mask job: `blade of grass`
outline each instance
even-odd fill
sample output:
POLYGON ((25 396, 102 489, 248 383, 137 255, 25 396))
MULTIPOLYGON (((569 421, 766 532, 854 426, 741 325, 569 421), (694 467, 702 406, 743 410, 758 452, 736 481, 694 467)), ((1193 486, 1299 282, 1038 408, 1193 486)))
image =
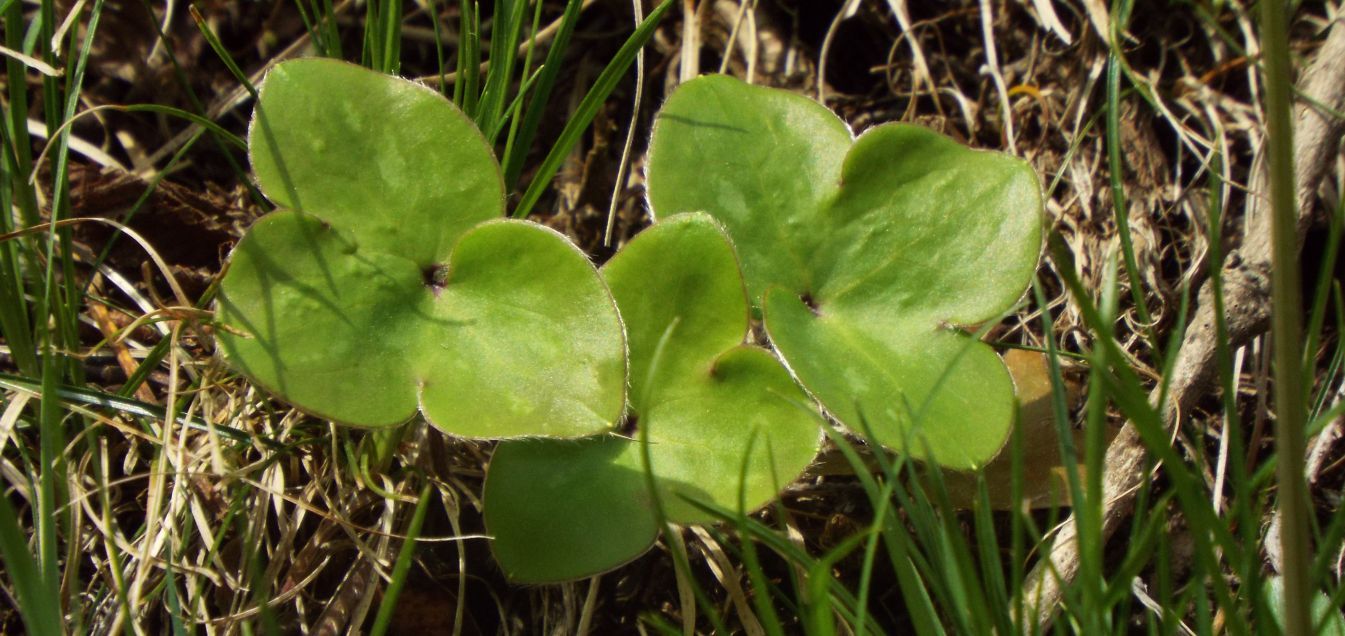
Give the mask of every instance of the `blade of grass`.
POLYGON ((1143 285, 1135 255, 1129 222, 1129 212, 1123 180, 1124 163, 1122 158, 1123 148, 1120 132, 1120 87, 1121 65, 1120 57, 1114 49, 1120 43, 1113 43, 1112 50, 1109 54, 1106 81, 1107 104, 1106 111, 1106 139, 1113 210, 1119 241, 1121 246, 1132 299, 1139 321, 1143 324, 1147 340, 1155 356, 1159 355, 1158 340, 1152 315, 1148 308, 1143 285))
POLYGON ((1311 377, 1325 320, 1332 283, 1335 279, 1332 270, 1337 261, 1342 238, 1345 234, 1345 197, 1336 206, 1333 214, 1329 214, 1329 226, 1326 236, 1326 247, 1317 274, 1317 283, 1313 291, 1311 313, 1306 331, 1306 343, 1304 347, 1304 376, 1311 377))
POLYGON ((384 0, 377 3, 379 10, 379 17, 378 26, 381 30, 381 64, 375 68, 385 73, 395 75, 400 71, 401 23, 403 10, 401 0, 384 0))
POLYGON ((416 541, 419 537, 429 506, 432 485, 427 483, 422 488, 419 494, 418 502, 406 532, 391 574, 390 581, 381 601, 371 631, 372 636, 382 636, 386 634, 397 606, 397 601, 408 577, 415 550, 416 541))
MULTIPOLYGON (((30 103, 26 82, 13 81, 8 83, 9 102, 6 109, 8 131, 6 148, 8 160, 13 162, 15 174, 26 175, 32 172, 32 145, 26 121, 30 103)), ((24 43, 25 22, 22 3, 15 2, 8 6, 5 17, 5 33, 6 47, 31 53, 24 43)), ((25 225, 35 225, 41 221, 35 191, 14 183, 16 197, 22 221, 25 225)), ((22 78, 27 75, 24 66, 16 59, 6 56, 7 73, 9 78, 22 78)), ((5 215, 5 224, 9 223, 9 213, 5 215)))
MULTIPOLYGON (((763 630, 772 636, 783 635, 784 629, 779 617, 771 601, 771 594, 755 548, 754 540, 745 532, 747 515, 746 494, 751 456, 757 437, 755 432, 749 439, 742 456, 739 468, 738 508, 732 524, 737 528, 742 546, 741 555, 753 593, 753 604, 763 630)), ((773 454, 770 458, 770 465, 775 465, 773 454)), ((780 483, 775 484, 776 491, 780 491, 780 483)), ((728 544, 725 540, 720 544, 728 544)))
MULTIPOLYGON (((431 19, 432 31, 434 39, 434 49, 439 90, 442 94, 447 87, 446 77, 447 73, 445 63, 445 46, 439 12, 438 0, 427 0, 425 9, 431 19)), ((445 93, 446 97, 452 100, 452 96, 445 93)))
POLYGON ((540 166, 513 213, 514 218, 525 218, 551 181, 566 157, 590 124, 597 112, 633 63, 637 53, 653 34, 658 24, 673 4, 673 0, 663 0, 636 29, 601 73, 581 102, 540 166))
MULTIPOLYGON (((101 515, 101 525, 104 530, 99 532, 103 546, 103 550, 108 562, 108 571, 112 579, 113 593, 117 601, 118 613, 114 623, 122 621, 131 615, 131 611, 125 574, 123 553, 113 537, 117 534, 116 523, 112 514, 114 507, 109 484, 110 462, 109 440, 105 437, 98 442, 98 455, 95 461, 90 462, 93 467, 101 515)), ((173 585, 173 570, 169 567, 166 573, 169 585, 173 585)), ((122 633, 135 633, 128 622, 122 633)))
MULTIPOLYGON (((142 6, 156 30, 157 42, 166 55, 173 69, 175 80, 197 115, 208 120, 208 110, 198 97, 186 72, 182 66, 175 52, 174 41, 162 31, 147 0, 142 0, 142 6)), ((252 183, 247 170, 243 168, 221 138, 212 133, 211 137, 218 151, 228 164, 231 172, 238 182, 246 187, 251 200, 262 209, 269 209, 270 205, 252 183)), ((232 65, 231 72, 237 77, 240 71, 225 49, 221 46, 214 49, 218 55, 222 55, 227 67, 232 65)), ((240 81, 240 86, 255 98, 256 89, 247 78, 243 77, 240 81)), ((218 38, 206 27, 202 34, 208 33, 207 41, 214 39, 218 44, 218 38)), ((203 26, 203 22, 197 22, 199 29, 203 26)))
POLYGON ((1003 571, 1000 565, 1000 543, 994 529, 988 485, 983 472, 977 475, 977 501, 973 509, 972 528, 975 534, 978 561, 981 576, 979 580, 985 591, 984 595, 988 602, 985 609, 990 616, 992 630, 998 633, 1008 634, 1014 632, 1010 615, 1002 611, 994 610, 1010 607, 1010 597, 1003 571))
POLYGON ((369 0, 365 5, 366 10, 363 30, 361 63, 370 69, 389 74, 395 73, 398 55, 396 51, 400 44, 400 26, 401 4, 400 0, 369 0))
POLYGON ((504 111, 502 115, 496 122, 497 127, 483 133, 487 139, 494 143, 501 131, 501 127, 507 122, 517 122, 516 115, 522 104, 526 95, 533 85, 537 78, 541 70, 537 71, 523 81, 518 92, 504 111))
POLYGON ((58 635, 62 633, 60 627, 63 623, 60 596, 51 592, 37 561, 29 550, 24 531, 19 525, 17 516, 6 493, 0 499, 0 556, 4 559, 5 569, 13 585, 18 603, 18 610, 29 633, 37 636, 58 635))
POLYGON ((859 586, 857 592, 858 612, 854 632, 864 633, 867 627, 869 599, 872 587, 873 568, 877 558, 877 551, 891 506, 890 482, 876 502, 873 522, 868 530, 862 534, 866 535, 864 555, 861 565, 859 586))
MULTIPOLYGON (((982 584, 984 576, 980 568, 976 567, 974 552, 959 520, 956 508, 952 503, 942 469, 933 469, 937 464, 926 447, 926 466, 932 467, 924 472, 925 480, 916 483, 928 484, 923 492, 934 491, 932 501, 934 514, 930 519, 932 536, 936 537, 940 564, 949 580, 955 582, 950 587, 956 596, 966 604, 971 633, 990 633, 993 629, 993 620, 990 614, 992 607, 982 584)), ((919 479, 915 464, 909 464, 913 481, 919 479)))
POLYGON ((563 59, 583 5, 583 0, 568 0, 557 31, 541 68, 541 73, 530 99, 517 136, 506 145, 502 163, 506 188, 517 189, 524 161, 540 125, 541 119, 549 107, 549 100, 560 70, 563 65, 563 59))
MULTIPOLYGON (((26 175, 32 172, 32 145, 26 121, 29 105, 26 81, 7 81, 8 101, 3 131, 0 135, 3 148, 0 164, 3 181, 0 185, 0 204, 7 210, 18 209, 20 222, 27 226, 35 225, 41 221, 37 206, 36 191, 26 184, 26 175)), ((0 246, 0 332, 10 346, 15 363, 23 373, 34 376, 40 374, 31 310, 27 299, 25 270, 20 246, 7 243, 0 246)), ((25 20, 21 3, 13 2, 4 7, 5 46, 17 50, 22 49, 25 20)), ((22 63, 10 56, 5 56, 7 76, 11 78, 26 78, 26 69, 22 63)), ((13 213, 0 214, 0 229, 6 233, 15 230, 13 213)))
MULTIPOLYGON (((6 241, 0 244, 0 334, 9 346, 15 364, 21 372, 32 375, 39 374, 39 365, 34 341, 27 297, 23 263, 19 244, 6 241)), ((11 151, 9 135, 0 130, 0 145, 4 145, 4 152, 0 159, 0 207, 9 210, 16 209, 15 184, 21 190, 27 190, 11 151)), ((11 214, 0 215, 0 233, 7 234, 15 230, 14 220, 11 214)))
POLYGON ((1286 3, 1275 1, 1260 2, 1260 35, 1264 52, 1262 66, 1265 80, 1266 142, 1272 216, 1272 331, 1274 350, 1274 393, 1276 413, 1276 446, 1278 458, 1279 510, 1282 520, 1281 543, 1284 584, 1285 629, 1290 634, 1308 634, 1312 624, 1309 599, 1315 591, 1309 581, 1310 565, 1308 516, 1311 512, 1304 473, 1304 427, 1306 395, 1303 382, 1299 273, 1297 249, 1297 210, 1293 134, 1291 119, 1291 80, 1286 3))
MULTIPOLYGON (((1080 575, 1074 584, 1081 587, 1084 631, 1091 633, 1106 633, 1111 629, 1102 601, 1105 584, 1103 579, 1102 496, 1102 481, 1105 440, 1103 436, 1109 401, 1103 384, 1098 377, 1109 365, 1106 348, 1096 348, 1090 362, 1090 378, 1086 408, 1084 462, 1086 469, 1083 498, 1073 502, 1078 530, 1077 540, 1080 546, 1080 575)), ((1117 275, 1117 262, 1113 253, 1105 265, 1099 308, 1101 320, 1111 323, 1116 319, 1118 286, 1117 275)), ((1072 436, 1067 429, 1061 429, 1062 436, 1072 436)))
MULTIPOLYGON (((527 44, 520 76, 528 79, 528 84, 531 85, 545 69, 540 67, 534 74, 533 63, 538 31, 541 22, 543 3, 536 1, 530 24, 527 44)), ((524 112, 522 102, 530 87, 520 87, 509 112, 503 118, 508 120, 508 131, 505 139, 503 152, 501 156, 507 159, 512 155, 514 145, 524 112)), ((505 183, 507 188, 512 188, 512 183, 506 179, 505 183)))
POLYGON ((480 131, 499 131, 509 88, 513 80, 513 70, 517 51, 525 24, 524 17, 528 2, 519 0, 496 0, 491 30, 489 61, 485 82, 475 120, 480 131))
MULTIPOLYGON (((803 568, 805 572, 818 561, 786 537, 782 537, 772 529, 751 517, 746 517, 748 533, 782 558, 803 568)), ((850 625, 857 625, 858 609, 858 601, 848 589, 833 578, 829 577, 831 581, 830 592, 833 596, 832 602, 839 617, 850 625)), ((704 512, 725 521, 732 521, 736 516, 734 511, 709 505, 700 501, 688 498, 687 503, 704 512)), ((802 603, 790 603, 790 599, 783 599, 786 603, 799 609, 798 615, 805 614, 802 603)), ((800 599, 805 598, 806 592, 801 591, 794 596, 800 599)))
MULTIPOLYGON (((639 427, 639 444, 644 477, 658 528, 663 531, 680 581, 688 582, 696 603, 708 618, 718 634, 727 632, 715 605, 697 582, 692 572, 688 556, 679 531, 667 518, 661 492, 653 468, 650 450, 649 426, 639 427)), ((668 343, 681 320, 675 319, 664 331, 655 347, 646 378, 652 381, 659 369, 668 343)), ((646 393, 655 383, 650 381, 645 383, 646 393)), ((695 626, 684 626, 691 630, 695 626)))
MULTIPOLYGON (((910 555, 913 539, 905 525, 897 516, 893 507, 888 506, 886 515, 881 518, 875 518, 875 523, 882 522, 883 544, 898 581, 899 587, 917 634, 923 636, 944 634, 939 618, 928 589, 924 583, 910 555)), ((880 502, 891 500, 899 483, 891 471, 891 464, 882 459, 885 480, 881 487, 869 472, 869 468, 853 445, 838 430, 826 425, 824 432, 848 461, 872 505, 878 510, 880 502)))
MULTIPOLYGON (((70 130, 62 125, 74 116, 78 106, 89 55, 102 13, 103 0, 96 0, 89 12, 82 39, 72 36, 64 58, 68 62, 63 86, 56 77, 43 76, 44 107, 48 131, 63 131, 52 135, 57 149, 51 160, 50 222, 45 245, 46 266, 36 314, 40 317, 41 369, 42 391, 39 404, 39 446, 40 466, 34 524, 41 575, 46 592, 59 600, 63 589, 69 592, 70 625, 77 630, 82 625, 84 612, 78 598, 78 567, 62 570, 59 558, 61 536, 74 536, 75 510, 64 507, 69 479, 65 454, 67 420, 72 420, 52 395, 64 378, 78 385, 83 383, 83 368, 77 359, 64 353, 79 347, 78 318, 82 300, 82 290, 75 271, 70 229, 58 226, 60 219, 71 216, 69 198, 69 166, 70 130)), ((53 65, 59 41, 54 37, 55 9, 53 1, 45 0, 39 5, 42 23, 37 44, 42 59, 53 65)))
POLYGON ((478 111, 480 71, 480 60, 481 48, 479 7, 476 0, 464 0, 460 5, 460 25, 459 52, 456 70, 457 81, 454 90, 454 102, 461 107, 465 114, 475 120, 478 111))
MULTIPOLYGON (((1209 276, 1214 306, 1216 337, 1216 362, 1222 394, 1224 421, 1223 435, 1228 436, 1228 482, 1233 492, 1232 503, 1227 515, 1237 519, 1243 545, 1254 546, 1259 542, 1259 503, 1249 479, 1241 430, 1241 418, 1237 402, 1237 379, 1231 352, 1227 344, 1229 340, 1225 309, 1223 274, 1224 261, 1221 212, 1224 208, 1224 191, 1227 186, 1222 176, 1226 148, 1220 146, 1211 157, 1210 201, 1207 224, 1210 234, 1209 276)), ((1233 566, 1240 574, 1242 608, 1224 607, 1224 612, 1239 612, 1251 617, 1260 614, 1262 589, 1261 580, 1262 569, 1260 556, 1256 550, 1246 550, 1240 560, 1232 555, 1233 566)))
MULTIPOLYGON (((1089 501, 1085 494, 1084 480, 1078 469, 1079 461, 1068 407, 1066 403, 1066 393, 1056 345, 1053 337, 1047 337, 1047 360, 1052 382, 1052 399, 1053 417, 1056 427, 1059 457, 1064 468, 1066 485, 1072 508, 1076 511, 1078 526, 1076 536, 1086 536, 1088 522, 1081 513, 1089 501)), ((1101 386, 1096 365, 1090 364, 1089 403, 1101 401, 1097 393, 1101 386)), ((1034 278, 1032 290, 1038 306, 1047 307, 1047 301, 1040 280, 1034 278)), ((1049 312, 1043 310, 1040 314, 1042 334, 1055 334, 1053 321, 1049 312)), ((1083 577, 1085 560, 1091 564, 1092 558, 1083 554, 1085 550, 1080 548, 1080 570, 1083 577)), ((1110 279, 1114 282, 1114 259, 1109 270, 1113 275, 1110 279)), ((1082 547, 1084 539, 1080 538, 1079 542, 1082 547)))
MULTIPOLYGON (((160 420, 167 416, 164 407, 155 406, 132 399, 87 388, 64 385, 57 385, 55 389, 46 395, 52 397, 54 402, 65 404, 85 404, 124 413, 132 416, 160 420)), ((191 429, 203 431, 214 430, 233 441, 252 442, 257 440, 271 444, 280 444, 267 436, 256 436, 238 429, 221 425, 210 426, 185 416, 178 416, 175 421, 191 429)), ((20 376, 0 372, 0 386, 8 389, 22 391, 35 395, 43 395, 43 383, 20 376)))
POLYGON ((189 11, 195 24, 207 43, 238 82, 247 90, 254 100, 257 99, 258 93, 248 77, 237 64, 226 48, 193 4, 189 6, 189 11))
MULTIPOLYGON (((1220 550, 1225 554, 1238 554, 1238 545, 1227 524, 1220 521, 1211 508, 1208 499, 1201 492, 1200 479, 1170 444, 1157 409, 1150 403, 1133 370, 1123 364, 1112 364, 1106 373, 1100 374, 1100 379, 1107 385, 1108 395, 1135 427, 1146 447, 1164 466, 1183 510, 1188 517, 1191 526, 1202 531, 1192 533, 1196 548, 1193 553, 1198 561, 1213 559, 1220 550)), ((1103 319, 1075 274, 1071 255, 1060 237, 1053 233, 1049 240, 1051 256, 1062 278, 1081 311, 1085 322, 1097 335, 1097 348, 1106 348, 1108 361, 1123 359, 1108 322, 1103 319)), ((1220 576, 1213 576, 1208 580, 1221 605, 1232 606, 1232 593, 1226 580, 1220 576)), ((1233 621, 1228 628, 1241 633, 1246 629, 1245 625, 1233 621)), ((1217 571, 1216 567, 1206 567, 1206 571, 1217 571)))
POLYGON ((837 563, 855 550, 866 544, 867 532, 849 536, 844 539, 809 567, 807 571, 808 591, 807 601, 804 608, 808 634, 815 636, 830 636, 836 634, 836 619, 832 604, 833 597, 830 591, 834 578, 832 572, 837 563))

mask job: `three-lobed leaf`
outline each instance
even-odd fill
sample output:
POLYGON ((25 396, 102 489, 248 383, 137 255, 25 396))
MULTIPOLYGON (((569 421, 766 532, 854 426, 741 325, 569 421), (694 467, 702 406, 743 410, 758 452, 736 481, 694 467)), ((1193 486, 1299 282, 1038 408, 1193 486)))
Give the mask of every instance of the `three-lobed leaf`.
POLYGON ((988 346, 960 331, 1009 311, 1027 285, 1040 253, 1042 200, 1036 176, 1025 162, 1000 154, 970 150, 930 130, 902 124, 879 125, 855 139, 841 120, 817 102, 788 92, 751 86, 725 76, 707 76, 683 84, 666 102, 657 119, 651 144, 648 182, 650 205, 660 215, 701 209, 723 222, 738 248, 752 301, 762 314, 771 340, 805 387, 839 420, 860 432, 871 431, 883 444, 960 469, 983 464, 1002 447, 1014 417, 1013 384, 1000 359, 988 346))
POLYGON ((481 438, 578 437, 608 430, 622 413, 626 375, 624 334, 612 297, 586 256, 560 234, 532 223, 503 220, 504 194, 499 168, 488 145, 469 119, 439 94, 419 85, 333 60, 303 59, 279 64, 264 81, 248 142, 262 192, 284 209, 257 221, 235 249, 221 288, 219 341, 231 362, 256 382, 307 411, 350 425, 385 426, 401 423, 420 410, 430 422, 452 434, 481 438))
POLYGON ((511 579, 536 582, 571 579, 606 571, 634 558, 651 545, 657 534, 655 500, 647 486, 641 442, 646 441, 652 478, 667 519, 674 523, 703 523, 715 519, 696 503, 728 510, 753 510, 770 501, 814 459, 820 437, 818 414, 778 360, 764 349, 743 343, 749 326, 749 307, 734 250, 715 221, 703 213, 669 217, 637 236, 602 269, 627 325, 632 374, 630 405, 639 430, 634 439, 612 435, 577 442, 537 440, 502 443, 493 457, 485 487, 485 515, 497 559, 511 579))

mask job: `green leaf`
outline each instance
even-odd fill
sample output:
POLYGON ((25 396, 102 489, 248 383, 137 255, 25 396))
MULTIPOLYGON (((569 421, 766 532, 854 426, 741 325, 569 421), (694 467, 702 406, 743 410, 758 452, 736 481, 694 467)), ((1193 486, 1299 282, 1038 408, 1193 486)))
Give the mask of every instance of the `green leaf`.
POLYGON ((862 432, 867 425, 883 444, 923 457, 926 446, 936 461, 959 469, 982 464, 996 454, 1006 438, 1014 415, 1012 380, 991 348, 959 331, 1008 311, 1025 289, 1040 254, 1042 202, 1038 180, 1027 163, 998 153, 973 151, 929 130, 902 124, 879 125, 854 140, 843 122, 821 105, 794 93, 752 86, 722 75, 688 81, 669 98, 657 120, 651 144, 648 184, 651 206, 658 215, 702 209, 722 222, 737 245, 753 304, 762 312, 769 337, 800 380, 840 421, 862 432))
POLYGON ((264 193, 292 209, 272 213, 255 224, 236 248, 221 286, 219 342, 232 363, 259 384, 305 410, 351 426, 392 426, 422 411, 430 422, 452 434, 481 438, 538 436, 577 437, 608 430, 624 408, 625 342, 613 299, 588 259, 562 235, 536 224, 498 219, 504 205, 498 167, 467 118, 442 96, 410 83, 338 62, 308 59, 280 64, 267 79, 252 132, 253 156, 264 193))
POLYGON ((566 443, 544 440, 528 440, 500 443, 491 460, 485 490, 484 515, 496 559, 510 579, 527 582, 557 581, 596 575, 627 562, 649 548, 658 534, 655 512, 645 482, 636 443, 621 437, 609 435, 566 443))
POLYGON ((460 235, 481 221, 501 216, 504 209, 503 180, 490 148, 471 120, 433 89, 335 60, 308 58, 279 64, 266 76, 249 133, 250 157, 262 192, 280 207, 310 212, 357 236, 362 248, 401 255, 424 267, 444 260, 460 235))
MULTIPOLYGON (((749 511, 768 503, 814 459, 820 438, 818 414, 778 360, 762 348, 743 344, 749 326, 748 304, 733 248, 716 223, 703 213, 671 217, 638 236, 602 269, 626 321, 630 345, 632 418, 648 437, 651 466, 669 522, 702 523, 715 520, 691 501, 736 511, 741 503, 749 511)), ((495 538, 495 553, 506 573, 517 581, 552 581, 582 577, 608 570, 636 557, 652 543, 658 529, 646 483, 639 441, 611 435, 578 443, 537 440, 501 444, 491 463, 485 490, 486 527, 495 538)))

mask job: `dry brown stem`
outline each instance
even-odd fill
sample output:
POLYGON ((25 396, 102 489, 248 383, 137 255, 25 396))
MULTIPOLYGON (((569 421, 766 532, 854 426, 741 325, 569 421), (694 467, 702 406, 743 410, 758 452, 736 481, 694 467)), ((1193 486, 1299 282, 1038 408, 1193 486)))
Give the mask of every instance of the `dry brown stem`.
MULTIPOLYGON (((1299 244, 1311 221, 1315 192, 1337 152, 1345 122, 1313 106, 1318 103, 1336 111, 1345 110, 1345 66, 1339 63, 1345 56, 1345 20, 1337 20, 1331 27, 1327 38, 1298 83, 1299 94, 1308 98, 1300 101, 1295 118, 1295 159, 1297 186, 1299 244)), ((1246 211, 1245 234, 1241 244, 1228 255, 1222 271, 1226 326, 1230 349, 1241 346, 1269 329, 1270 304, 1271 237, 1267 177, 1264 167, 1258 163, 1246 211)), ((1171 374, 1167 403, 1161 405, 1165 426, 1170 430, 1212 386, 1217 377, 1216 352, 1216 316, 1211 282, 1206 281, 1199 292, 1197 309, 1187 330, 1171 374)), ((1100 541, 1106 541, 1128 515, 1145 471, 1147 451, 1133 423, 1128 421, 1106 452, 1100 541)), ((1076 521, 1072 515, 1063 525, 1048 557, 1036 565, 1024 584, 1025 606, 1044 627, 1052 618, 1066 585, 1077 576, 1080 564, 1076 521)), ((1149 396, 1154 403, 1160 399, 1159 387, 1149 396)))

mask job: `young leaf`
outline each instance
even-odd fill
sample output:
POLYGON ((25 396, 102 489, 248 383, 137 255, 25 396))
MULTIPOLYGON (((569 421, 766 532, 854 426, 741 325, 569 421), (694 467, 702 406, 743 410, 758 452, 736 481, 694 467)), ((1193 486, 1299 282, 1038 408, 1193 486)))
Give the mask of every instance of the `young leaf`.
POLYGON ((925 444, 939 463, 963 469, 986 462, 1001 448, 1013 419, 1013 385, 1000 359, 989 347, 956 329, 996 318, 1022 295, 1041 250, 1041 193, 1036 176, 1025 162, 999 154, 973 151, 929 130, 900 124, 878 126, 854 140, 844 123, 824 107, 800 95, 748 85, 727 76, 707 76, 685 83, 668 99, 655 123, 647 182, 651 206, 660 215, 701 209, 721 220, 738 247, 753 304, 762 312, 769 336, 802 383, 842 422, 861 430, 866 423, 882 443, 923 457, 925 444))
POLYGON ((384 427, 408 420, 419 408, 430 422, 452 434, 484 438, 535 436, 576 437, 604 431, 619 417, 624 401, 625 361, 622 327, 609 292, 586 257, 558 233, 533 224, 502 219, 503 189, 499 168, 482 136, 459 110, 439 94, 421 86, 333 60, 305 59, 279 64, 264 82, 250 136, 251 157, 263 192, 285 209, 256 222, 233 252, 228 273, 221 284, 219 341, 231 362, 254 381, 308 411, 345 424, 384 427))
MULTIPOLYGON (((626 321, 631 349, 631 411, 648 439, 651 468, 670 522, 703 523, 714 519, 690 501, 736 510, 741 499, 750 511, 770 501, 812 461, 820 440, 817 414, 809 410, 807 398, 769 351, 743 343, 748 328, 749 308, 734 251, 716 222, 704 214, 670 217, 639 235, 602 269, 626 321), (745 480, 741 479, 744 457, 750 450, 745 480)), ((578 443, 535 440, 501 443, 492 459, 485 488, 485 514, 497 558, 510 578, 523 581, 552 581, 582 577, 611 569, 641 554, 658 534, 652 497, 646 486, 640 442, 612 435, 578 443)))

